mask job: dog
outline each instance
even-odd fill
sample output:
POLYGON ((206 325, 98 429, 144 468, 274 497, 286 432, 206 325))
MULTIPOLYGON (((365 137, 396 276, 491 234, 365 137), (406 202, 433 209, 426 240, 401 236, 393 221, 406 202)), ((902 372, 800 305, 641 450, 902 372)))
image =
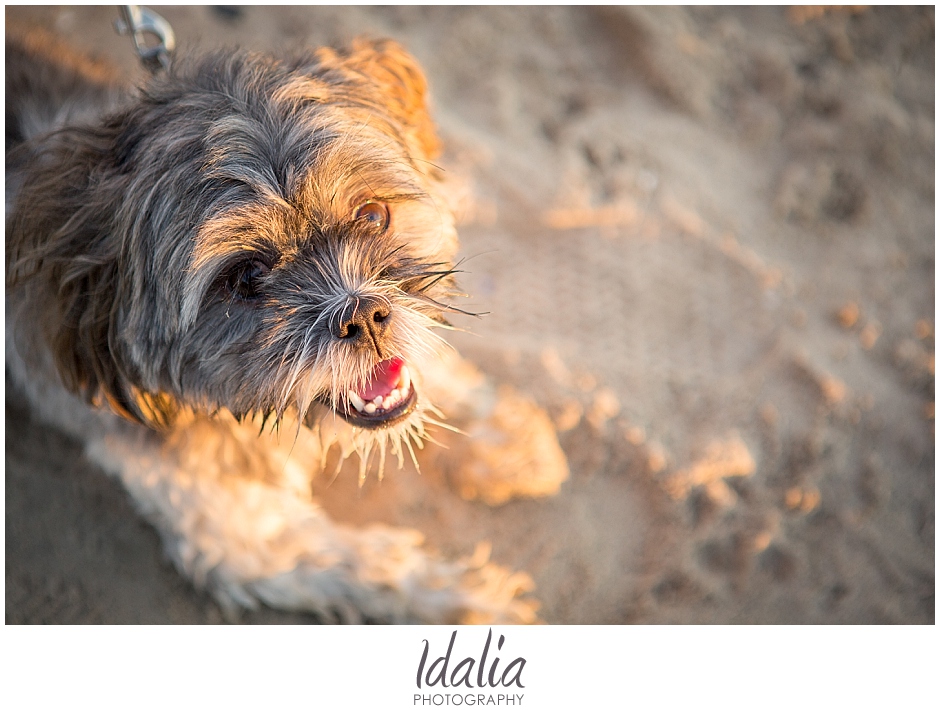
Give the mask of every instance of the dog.
POLYGON ((6 52, 7 218, 6 364, 8 380, 38 417, 82 441, 86 456, 122 483, 142 515, 156 528, 174 565, 198 587, 209 591, 229 615, 261 604, 345 622, 526 623, 538 620, 529 577, 488 562, 486 551, 451 561, 428 551, 416 530, 373 525, 358 529, 333 522, 311 496, 311 480, 326 473, 328 451, 359 461, 360 482, 374 471, 381 480, 387 458, 401 467, 437 431, 462 428, 469 436, 439 460, 462 496, 497 505, 511 498, 555 495, 569 472, 547 413, 512 389, 496 386, 452 350, 440 333, 455 314, 457 239, 446 182, 434 161, 441 147, 429 113, 426 80, 415 59, 393 41, 359 39, 346 48, 318 48, 280 57, 234 50, 181 59, 137 88, 123 86, 109 66, 74 52, 50 35, 30 32, 8 35, 6 52))

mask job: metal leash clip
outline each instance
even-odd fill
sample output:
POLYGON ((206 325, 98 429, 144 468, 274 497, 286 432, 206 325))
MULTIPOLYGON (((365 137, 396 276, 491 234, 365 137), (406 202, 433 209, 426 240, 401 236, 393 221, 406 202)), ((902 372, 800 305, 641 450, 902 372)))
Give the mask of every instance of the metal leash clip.
POLYGON ((175 37, 171 25, 161 16, 146 7, 129 5, 121 7, 122 18, 115 21, 114 26, 119 35, 131 34, 137 53, 145 67, 152 73, 157 73, 160 69, 169 70, 171 55, 175 48, 175 37), (159 43, 148 45, 148 35, 156 39, 159 43))

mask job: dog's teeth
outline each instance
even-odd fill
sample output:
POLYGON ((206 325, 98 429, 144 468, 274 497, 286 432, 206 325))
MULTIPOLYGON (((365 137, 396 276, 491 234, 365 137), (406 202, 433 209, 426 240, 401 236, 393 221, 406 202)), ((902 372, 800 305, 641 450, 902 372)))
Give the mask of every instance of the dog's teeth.
POLYGON ((347 392, 347 399, 358 412, 372 415, 378 411, 389 411, 400 405, 407 397, 410 392, 411 377, 407 367, 403 365, 397 386, 385 395, 377 395, 373 400, 366 402, 362 397, 351 390, 347 392))
POLYGON ((365 406, 365 403, 363 399, 353 391, 347 391, 347 397, 351 404, 355 407, 357 411, 362 412, 365 406))

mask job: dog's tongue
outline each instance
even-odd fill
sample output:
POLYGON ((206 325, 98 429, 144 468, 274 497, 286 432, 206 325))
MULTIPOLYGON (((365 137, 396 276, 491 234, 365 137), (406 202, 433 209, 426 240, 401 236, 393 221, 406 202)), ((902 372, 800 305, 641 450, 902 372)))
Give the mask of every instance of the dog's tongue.
POLYGON ((395 388, 400 378, 401 370, 405 363, 399 356, 382 362, 375 366, 370 380, 358 394, 366 402, 373 400, 377 396, 385 396, 395 388))

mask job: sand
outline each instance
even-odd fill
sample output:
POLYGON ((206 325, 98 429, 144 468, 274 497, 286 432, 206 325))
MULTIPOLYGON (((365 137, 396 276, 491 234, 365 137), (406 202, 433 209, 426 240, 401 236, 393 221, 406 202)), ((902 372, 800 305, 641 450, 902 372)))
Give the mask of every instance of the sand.
MULTIPOLYGON (((555 624, 690 623, 933 623, 935 619, 934 250, 934 9, 899 8, 822 12, 765 8, 245 8, 234 17, 206 8, 164 8, 183 48, 239 44, 259 49, 347 40, 360 33, 398 38, 418 57, 427 72, 446 149, 441 163, 465 189, 461 233, 470 305, 490 315, 463 321, 452 341, 496 382, 513 384, 550 412, 572 471, 558 496, 491 507, 461 499, 427 457, 422 477, 409 467, 357 489, 355 471, 314 483, 330 513, 344 522, 381 521, 420 529, 445 554, 466 554, 486 540, 496 562, 532 575, 543 621, 555 624)), ((214 602, 178 576, 119 486, 82 459, 79 445, 31 420, 21 401, 6 399, 6 619, 8 623, 213 623, 226 621, 214 602)), ((7 22, 40 22, 137 74, 129 42, 111 31, 116 8, 7 8, 7 22)), ((315 622, 324 619, 260 610, 241 617, 246 623, 315 622)))

